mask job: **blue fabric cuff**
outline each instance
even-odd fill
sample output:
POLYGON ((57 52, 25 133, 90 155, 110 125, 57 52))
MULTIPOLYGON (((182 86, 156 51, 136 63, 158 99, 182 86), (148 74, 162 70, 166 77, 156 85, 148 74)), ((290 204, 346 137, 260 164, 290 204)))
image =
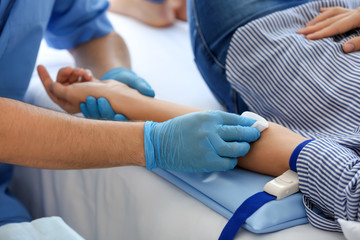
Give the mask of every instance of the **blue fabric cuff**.
POLYGON ((148 170, 152 170, 153 168, 157 168, 157 163, 156 165, 155 157, 154 146, 152 140, 152 131, 153 125, 158 124, 151 121, 146 121, 144 127, 144 147, 145 155, 146 167, 148 170))
POLYGON ((290 169, 296 172, 297 172, 297 168, 296 165, 298 157, 302 149, 309 143, 315 139, 309 139, 299 144, 295 149, 291 155, 289 162, 290 169))
POLYGON ((129 69, 124 68, 120 67, 112 69, 111 70, 104 74, 100 80, 102 81, 105 80, 112 79, 117 80, 115 79, 118 74, 123 72, 127 72, 134 75, 135 76, 137 76, 136 73, 129 69))

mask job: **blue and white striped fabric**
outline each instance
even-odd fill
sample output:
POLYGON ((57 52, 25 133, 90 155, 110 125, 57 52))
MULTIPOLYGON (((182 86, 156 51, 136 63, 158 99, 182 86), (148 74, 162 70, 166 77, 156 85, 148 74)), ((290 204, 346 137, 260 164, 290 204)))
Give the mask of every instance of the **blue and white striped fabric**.
POLYGON ((342 231, 336 219, 340 218, 360 222, 360 53, 343 54, 342 46, 345 41, 360 34, 360 30, 355 30, 346 34, 315 41, 311 41, 295 32, 320 13, 318 8, 337 6, 353 9, 360 6, 360 0, 331 0, 329 1, 314 1, 297 7, 274 13, 263 18, 253 21, 237 30, 233 37, 228 51, 226 71, 227 77, 233 88, 237 90, 249 107, 250 111, 254 111, 269 120, 285 126, 306 137, 316 139, 304 147, 298 156, 297 167, 300 179, 300 188, 303 194, 309 220, 313 225, 324 230, 342 231))

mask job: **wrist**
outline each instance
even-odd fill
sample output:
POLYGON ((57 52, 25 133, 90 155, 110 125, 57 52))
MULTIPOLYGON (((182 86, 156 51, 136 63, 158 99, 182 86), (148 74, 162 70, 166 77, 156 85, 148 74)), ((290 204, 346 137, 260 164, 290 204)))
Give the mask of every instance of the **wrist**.
POLYGON ((123 114, 128 118, 135 121, 139 121, 153 120, 150 118, 145 117, 152 111, 154 103, 153 105, 154 98, 147 97, 141 94, 136 90, 129 87, 125 85, 119 85, 119 83, 116 83, 117 87, 112 87, 111 84, 108 86, 106 92, 107 98, 115 112, 123 114))
MULTIPOLYGON (((129 154, 129 159, 130 159, 129 163, 124 165, 145 166, 146 164, 145 152, 144 145, 144 122, 138 122, 134 123, 126 122, 115 122, 119 127, 122 126, 117 133, 119 133, 126 138, 122 137, 117 148, 121 150, 123 156, 124 155, 129 154), (132 137, 125 137, 130 136, 132 137)), ((111 131, 114 131, 113 126, 111 131)), ((103 122, 99 124, 104 124, 103 122)), ((110 124, 112 124, 110 120, 110 124)))

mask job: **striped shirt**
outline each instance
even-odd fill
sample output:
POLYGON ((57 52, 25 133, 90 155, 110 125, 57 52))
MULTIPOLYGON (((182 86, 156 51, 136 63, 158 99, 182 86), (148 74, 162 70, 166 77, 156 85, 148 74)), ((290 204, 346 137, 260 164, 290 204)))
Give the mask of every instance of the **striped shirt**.
POLYGON ((226 64, 227 79, 249 107, 249 109, 263 116, 270 121, 280 124, 304 136, 315 140, 305 145, 298 156, 296 164, 300 181, 300 189, 304 195, 304 202, 310 223, 319 228, 332 231, 342 231, 336 219, 340 218, 355 221, 360 221, 360 52, 344 54, 342 50, 343 43, 349 39, 360 35, 359 29, 344 34, 315 41, 308 40, 302 35, 295 33, 309 21, 319 14, 319 8, 337 6, 353 9, 360 6, 360 0, 329 0, 327 1, 314 1, 300 6, 275 13, 251 22, 237 30, 232 39, 228 52, 226 64))

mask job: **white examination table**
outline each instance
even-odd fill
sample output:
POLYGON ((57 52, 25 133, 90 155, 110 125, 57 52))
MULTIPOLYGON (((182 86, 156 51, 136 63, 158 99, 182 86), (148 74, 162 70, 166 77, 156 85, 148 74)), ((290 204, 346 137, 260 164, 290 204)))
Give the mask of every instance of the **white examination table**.
MULTIPOLYGON (((86 239, 110 240, 115 239, 134 240, 138 239, 155 240, 164 240, 189 239, 200 240, 217 239, 227 221, 224 217, 215 212, 173 185, 160 177, 142 167, 125 167, 109 169, 60 171, 44 170, 16 167, 13 189, 30 211, 34 218, 46 216, 61 216, 65 222, 86 239)), ((133 68, 137 73, 149 82, 156 92, 156 97, 178 103, 208 109, 222 109, 210 92, 197 70, 193 59, 189 40, 187 23, 177 22, 173 27, 162 29, 154 29, 128 18, 111 14, 109 15, 116 29, 125 39, 129 47, 132 58, 133 68)), ((343 234, 321 231, 306 224, 273 233, 257 235, 244 230, 240 230, 236 239, 247 240, 271 239, 276 240, 286 239, 299 240, 307 239, 326 240, 344 239, 343 234)), ((56 75, 58 68, 73 64, 71 57, 66 51, 55 51, 42 44, 38 62, 48 67, 52 75, 56 75)), ((59 110, 46 95, 46 94, 35 72, 26 99, 30 103, 59 110)))

